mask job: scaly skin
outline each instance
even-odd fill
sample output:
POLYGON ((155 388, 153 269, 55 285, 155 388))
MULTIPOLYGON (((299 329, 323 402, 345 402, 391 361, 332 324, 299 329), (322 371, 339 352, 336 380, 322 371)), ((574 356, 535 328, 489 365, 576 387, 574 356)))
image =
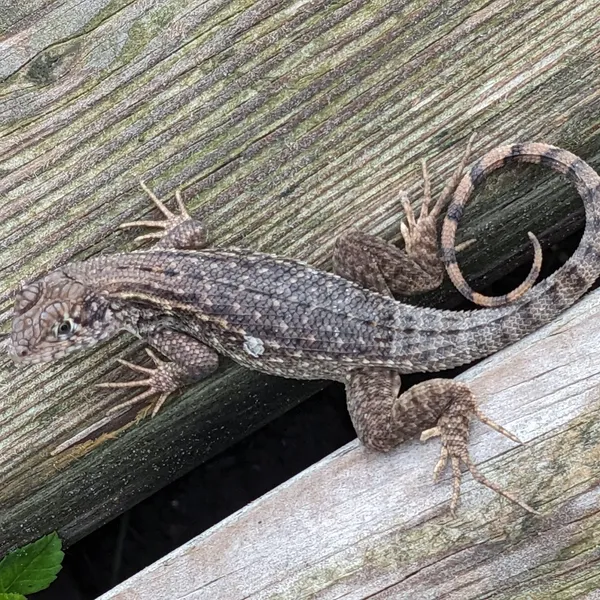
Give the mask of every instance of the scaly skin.
POLYGON ((600 273, 600 178, 585 162, 569 152, 543 144, 521 144, 496 148, 480 159, 458 185, 444 221, 440 259, 436 251, 436 218, 456 187, 469 151, 439 201, 430 209, 429 183, 425 173, 425 198, 418 221, 405 199, 407 222, 401 229, 407 246, 404 251, 360 232, 350 232, 337 243, 334 264, 341 276, 316 269, 302 262, 245 250, 201 249, 206 243, 203 227, 191 219, 177 194, 180 215, 173 214, 146 189, 167 219, 124 224, 160 227, 167 231, 147 236, 161 239, 152 250, 105 256, 65 266, 21 290, 16 299, 11 351, 15 359, 28 364, 53 360, 127 330, 145 338, 173 362, 166 362, 151 354, 157 369, 126 365, 149 376, 143 381, 108 383, 104 387, 149 387, 126 405, 159 393, 155 413, 172 390, 187 382, 205 377, 217 368, 217 352, 251 369, 289 378, 339 380, 346 384, 350 412, 362 442, 378 450, 388 450, 418 431, 435 426, 433 433, 443 436, 442 460, 436 471, 451 457, 455 480, 452 509, 458 503, 459 462, 463 462, 479 480, 514 501, 518 501, 483 478, 469 460, 466 448, 469 414, 477 416, 506 435, 511 435, 483 417, 466 385, 447 380, 431 380, 400 395, 400 374, 437 371, 465 364, 495 352, 542 326, 577 300, 591 286, 600 273), (473 188, 487 173, 511 162, 539 162, 571 178, 584 201, 587 227, 576 253, 561 269, 533 288, 542 261, 537 239, 534 266, 526 281, 509 295, 489 299, 470 290, 456 264, 454 237, 465 204, 473 188), (394 300, 390 291, 412 293, 438 286, 441 280, 443 261, 454 284, 468 299, 493 308, 456 312, 415 307, 394 300))

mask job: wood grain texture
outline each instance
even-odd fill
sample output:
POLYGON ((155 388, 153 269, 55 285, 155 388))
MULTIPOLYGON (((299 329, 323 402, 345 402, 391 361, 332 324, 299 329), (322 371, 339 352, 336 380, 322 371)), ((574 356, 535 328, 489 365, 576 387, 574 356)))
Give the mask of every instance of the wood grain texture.
POLYGON ((477 422, 472 427, 471 454, 486 476, 514 491, 543 514, 534 517, 465 476, 461 505, 456 520, 447 515, 451 484, 448 472, 438 485, 431 483, 431 473, 439 452, 439 442, 412 442, 386 455, 369 451, 354 441, 104 595, 99 600, 302 600, 345 600, 474 599, 529 600, 582 598, 600 586, 600 522, 598 504, 600 497, 600 292, 594 292, 550 325, 467 371, 459 378, 470 383, 486 413, 517 435, 525 444, 518 446, 477 422))
MULTIPOLYGON (((352 226, 393 239, 398 237, 401 212, 397 191, 402 186, 417 200, 421 189, 419 159, 427 156, 437 192, 452 171, 471 131, 478 130, 475 156, 505 142, 541 140, 565 147, 600 167, 600 47, 600 5, 591 0, 569 3, 538 0, 524 4, 507 0, 411 1, 139 0, 9 0, 0 18, 0 317, 7 330, 12 297, 19 282, 36 278, 59 264, 100 253, 133 249, 133 232, 116 231, 117 224, 152 213, 136 181, 141 177, 162 196, 181 186, 192 212, 205 220, 215 244, 244 246, 302 258, 327 269, 335 236, 352 226)), ((103 425, 104 436, 53 456, 52 450, 102 421, 107 409, 122 397, 92 388, 115 368, 114 356, 139 358, 139 351, 125 336, 94 351, 39 368, 17 368, 4 357, 0 364, 0 552, 57 528, 68 543, 315 391, 317 385, 266 378, 226 365, 218 375, 173 401, 155 419, 103 425)), ((496 277, 522 259, 529 229, 547 241, 562 236, 582 222, 582 209, 576 194, 555 176, 527 169, 507 171, 494 180, 466 214, 462 237, 479 239, 460 259, 472 282, 493 271, 496 277)))

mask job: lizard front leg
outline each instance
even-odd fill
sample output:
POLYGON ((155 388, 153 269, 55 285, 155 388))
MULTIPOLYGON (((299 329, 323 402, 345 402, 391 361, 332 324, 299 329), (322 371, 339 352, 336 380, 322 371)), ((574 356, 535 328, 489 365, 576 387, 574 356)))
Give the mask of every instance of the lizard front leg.
POLYGON ((148 387, 145 391, 139 393, 133 398, 110 409, 109 413, 120 412, 125 408, 141 402, 154 395, 160 395, 152 408, 152 416, 156 415, 170 394, 185 385, 204 379, 215 371, 218 366, 218 354, 211 348, 194 338, 182 333, 166 329, 147 336, 148 343, 172 362, 168 362, 160 359, 148 347, 146 351, 155 364, 155 368, 147 368, 118 358, 120 363, 136 372, 146 375, 146 379, 123 382, 110 382, 97 384, 97 388, 122 389, 140 387, 148 387))
POLYGON ((179 189, 174 192, 179 211, 179 214, 174 213, 146 186, 144 182, 140 180, 140 185, 166 219, 162 221, 135 221, 121 224, 119 228, 142 227, 148 227, 162 229, 163 231, 148 233, 137 237, 136 242, 148 239, 159 239, 154 248, 190 250, 200 250, 208 245, 206 230, 201 223, 193 219, 186 209, 179 189))
POLYGON ((390 369, 358 369, 351 373, 346 384, 348 409, 359 438, 367 446, 380 451, 389 451, 400 443, 422 432, 421 440, 440 435, 442 443, 441 457, 434 470, 434 480, 438 479, 449 458, 453 473, 453 491, 450 511, 454 515, 459 502, 461 477, 461 463, 466 466, 476 480, 530 512, 538 515, 535 510, 483 476, 471 461, 467 448, 470 418, 474 416, 511 440, 520 443, 517 438, 485 416, 478 407, 474 395, 466 384, 448 379, 433 379, 416 385, 400 395, 400 375, 390 369))
MULTIPOLYGON (((144 387, 148 388, 131 399, 112 408, 109 412, 113 413, 139 403, 156 394, 160 395, 152 408, 152 416, 156 415, 170 394, 183 386, 205 378, 218 368, 218 354, 211 348, 192 337, 182 333, 164 329, 150 335, 147 339, 149 344, 170 360, 170 363, 159 358, 149 349, 145 349, 154 363, 154 368, 145 367, 120 359, 120 363, 134 371, 146 375, 146 379, 126 382, 111 382, 98 384, 98 387, 116 389, 144 387)), ((123 223, 120 228, 139 227, 159 228, 163 230, 138 236, 135 240, 159 239, 154 248, 192 250, 203 249, 207 244, 206 231, 202 224, 192 218, 185 207, 179 189, 174 193, 179 210, 179 214, 174 213, 140 180, 142 188, 165 217, 164 221, 139 221, 123 223)))

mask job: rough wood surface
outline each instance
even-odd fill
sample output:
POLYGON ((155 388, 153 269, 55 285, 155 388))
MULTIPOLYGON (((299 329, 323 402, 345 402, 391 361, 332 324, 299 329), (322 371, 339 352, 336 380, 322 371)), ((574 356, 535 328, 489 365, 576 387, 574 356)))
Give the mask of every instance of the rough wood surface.
MULTIPOLYGON (((217 245, 239 245, 295 256, 327 268, 334 237, 351 226, 397 239, 401 213, 396 191, 401 186, 416 198, 421 188, 419 159, 427 156, 437 191, 453 168, 471 131, 478 130, 475 155, 508 141, 543 140, 565 147, 600 167, 600 45, 600 6, 597 1, 515 3, 508 0, 309 1, 241 0, 7 0, 0 14, 0 318, 7 322, 15 286, 72 259, 132 248, 134 232, 115 231, 118 224, 150 213, 149 204, 135 182, 141 177, 163 196, 182 186, 192 212, 204 218, 217 245)), ((17 368, 3 357, 0 364, 0 553, 55 528, 69 542, 313 392, 317 385, 270 379, 227 366, 219 374, 175 400, 153 420, 103 424, 105 435, 57 455, 51 450, 98 424, 117 397, 91 387, 114 370, 114 355, 139 356, 125 336, 90 353, 39 368, 17 368)), ((556 177, 531 170, 508 171, 493 181, 465 217, 463 237, 479 239, 460 260, 472 281, 492 270, 498 274, 521 258, 529 229, 547 241, 561 236, 581 222, 581 205, 575 194, 556 177)))
POLYGON ((368 451, 354 441, 104 595, 99 600, 327 600, 411 600, 472 600, 492 597, 501 600, 563 600, 583 597, 600 586, 600 487, 600 292, 593 293, 549 326, 474 367, 460 377, 471 384, 487 414, 517 435, 525 444, 519 447, 479 423, 472 426, 472 456, 486 476, 514 491, 543 514, 539 517, 530 515, 465 476, 461 503, 456 520, 447 515, 450 493, 450 478, 447 474, 437 486, 431 482, 431 473, 439 452, 439 443, 409 443, 387 455, 368 451))

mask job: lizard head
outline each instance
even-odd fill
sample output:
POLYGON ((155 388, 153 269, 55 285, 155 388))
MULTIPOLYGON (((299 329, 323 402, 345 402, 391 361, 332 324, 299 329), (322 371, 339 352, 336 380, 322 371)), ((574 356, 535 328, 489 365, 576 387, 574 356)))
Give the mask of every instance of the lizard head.
POLYGON ((61 270, 57 270, 42 279, 21 288, 15 299, 11 339, 10 355, 16 362, 33 364, 51 361, 62 357, 67 354, 95 344, 113 334, 117 329, 114 319, 109 318, 110 307, 106 299, 87 288, 81 283, 61 270))

